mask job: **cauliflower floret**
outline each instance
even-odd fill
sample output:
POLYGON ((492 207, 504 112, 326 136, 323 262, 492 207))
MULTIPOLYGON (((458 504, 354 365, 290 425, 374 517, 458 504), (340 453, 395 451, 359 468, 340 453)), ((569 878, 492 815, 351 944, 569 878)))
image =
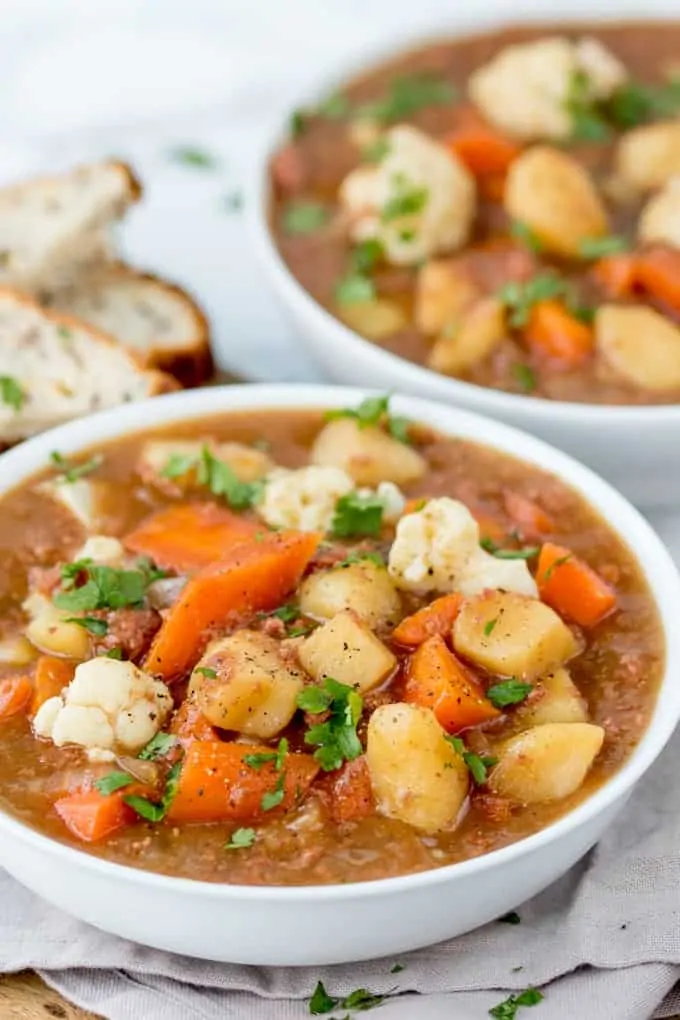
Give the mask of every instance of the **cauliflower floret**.
POLYGON ((606 99, 628 79, 627 70, 610 51, 594 38, 587 37, 576 43, 561 36, 506 47, 471 75, 468 85, 470 97, 492 124, 521 140, 548 138, 563 139, 570 135, 573 126, 566 102, 575 75, 580 72, 584 75, 590 97, 595 100, 606 99))
POLYGON ((262 499, 257 507, 257 511, 270 526, 296 529, 304 531, 330 531, 337 500, 354 489, 354 482, 346 472, 339 468, 310 465, 297 470, 279 470, 272 473, 267 480, 262 499))
POLYGON ((387 481, 379 484, 376 490, 376 496, 382 500, 384 506, 383 519, 387 524, 395 523, 402 517, 406 504, 406 500, 403 494, 397 485, 391 482, 387 481))
POLYGON ((120 567, 124 561, 125 551, 121 542, 113 537, 102 535, 95 535, 90 537, 74 556, 74 560, 88 559, 97 565, 116 567, 120 567))
POLYGON ((73 744, 86 748, 94 760, 103 760, 117 752, 135 754, 161 729, 173 706, 173 699, 166 685, 151 677, 131 663, 100 657, 79 664, 71 682, 60 695, 49 699, 40 707, 33 721, 34 732, 39 736, 51 739, 58 746, 73 744))
POLYGON ((648 201, 641 212, 638 227, 638 239, 643 243, 649 243, 660 242, 680 249, 680 177, 675 177, 668 182, 665 187, 648 201))
POLYGON ((42 483, 38 486, 37 491, 56 502, 74 518, 76 522, 89 531, 95 528, 99 516, 100 488, 97 483, 86 479, 80 479, 73 482, 60 481, 55 479, 42 483))
POLYGON ((452 251, 462 246, 468 238, 475 212, 476 196, 474 179, 465 166, 447 148, 417 129, 406 125, 399 125, 386 132, 387 154, 378 166, 361 167, 351 172, 341 184, 339 197, 350 219, 350 236, 355 243, 375 238, 381 242, 388 262, 397 265, 412 265, 441 252, 452 251))
POLYGON ((422 594, 432 591, 450 592, 457 591, 467 596, 479 593, 488 588, 497 588, 537 597, 537 587, 524 560, 500 560, 485 552, 479 545, 479 526, 464 504, 446 497, 429 500, 421 511, 407 515, 400 520, 389 556, 388 570, 397 587, 422 594))

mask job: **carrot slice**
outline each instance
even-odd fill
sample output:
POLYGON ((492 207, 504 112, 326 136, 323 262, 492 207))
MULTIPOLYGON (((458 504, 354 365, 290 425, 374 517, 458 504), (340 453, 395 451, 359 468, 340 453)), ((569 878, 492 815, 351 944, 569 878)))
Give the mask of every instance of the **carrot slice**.
POLYGON ((561 615, 584 627, 594 626, 616 606, 616 595, 613 589, 586 563, 574 555, 568 548, 546 542, 540 552, 536 578, 541 599, 561 615))
POLYGON ((500 713, 486 697, 482 688, 466 668, 447 647, 441 636, 434 635, 421 644, 411 657, 408 677, 404 692, 404 700, 431 709, 444 729, 451 734, 498 717, 500 713))
POLYGON ((521 154, 521 147, 505 136, 482 124, 468 124, 460 127, 445 139, 445 144, 465 165, 475 177, 484 177, 505 175, 513 161, 521 154))
POLYGON ((532 353, 559 361, 570 367, 579 365, 589 357, 594 347, 594 338, 593 329, 570 314, 563 304, 555 300, 547 300, 536 303, 532 308, 528 324, 524 332, 527 344, 532 353))
POLYGON ((23 711, 28 705, 33 694, 33 685, 27 676, 21 675, 6 678, 0 681, 0 720, 5 720, 23 711))
POLYGON ((73 660, 65 659, 47 655, 41 655, 37 661, 31 707, 31 714, 34 715, 45 701, 52 697, 59 695, 63 689, 70 683, 73 678, 77 663, 73 660))
POLYGON ((638 255, 636 261, 636 281, 648 294, 662 302, 674 311, 680 312, 680 252, 666 247, 659 246, 645 250, 638 255))
POLYGON ((637 279, 638 256, 631 254, 618 254, 599 259, 592 268, 592 274, 596 281, 606 294, 612 297, 625 297, 633 293, 637 279))
POLYGON ((320 540, 318 533, 290 532, 266 534, 261 542, 244 543, 234 549, 228 557, 198 573, 188 581, 160 628, 146 659, 144 669, 166 679, 177 678, 187 671, 198 659, 208 630, 257 612, 275 608, 298 583, 320 540))
POLYGON ((168 812, 168 819, 177 822, 204 822, 256 820, 271 813, 263 808, 262 799, 267 793, 274 794, 282 778, 282 798, 273 808, 289 809, 305 795, 320 767, 309 754, 287 754, 281 773, 277 771, 274 762, 266 762, 256 769, 246 764, 245 756, 270 752, 272 748, 265 745, 250 745, 214 741, 191 743, 187 749, 179 779, 177 792, 168 812))
POLYGON ((135 818, 134 812, 124 803, 123 796, 130 791, 123 789, 106 796, 95 789, 77 793, 58 799, 54 805, 58 815, 72 834, 84 842, 95 842, 103 839, 131 823, 135 818))
POLYGON ((356 821, 369 816, 374 812, 374 802, 369 772, 364 755, 347 762, 332 776, 331 791, 331 814, 334 821, 340 823, 350 821, 356 821))
POLYGON ((148 557, 161 567, 182 572, 200 569, 223 558, 233 547, 259 531, 264 531, 262 526, 213 503, 188 503, 168 507, 154 513, 143 521, 138 527, 125 537, 124 544, 129 551, 148 557))
POLYGON ((187 696, 175 713, 170 726, 170 732, 177 737, 183 743, 193 740, 208 741, 218 740, 216 730, 198 708, 191 697, 187 696))
POLYGON ((463 600, 462 596, 458 593, 451 593, 436 599, 428 605, 402 620, 392 634, 393 639, 400 644, 408 646, 420 645, 433 635, 444 637, 448 635, 459 613, 463 600))
POLYGON ((555 523, 551 516, 533 501, 511 490, 504 490, 503 497, 506 511, 518 528, 523 537, 535 537, 551 533, 555 528, 555 523))

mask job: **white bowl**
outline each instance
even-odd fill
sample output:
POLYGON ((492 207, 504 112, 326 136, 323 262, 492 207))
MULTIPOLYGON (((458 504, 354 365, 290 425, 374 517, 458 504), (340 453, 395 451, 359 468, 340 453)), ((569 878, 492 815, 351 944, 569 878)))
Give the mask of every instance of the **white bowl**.
POLYGON ((287 135, 291 109, 308 107, 386 57, 435 38, 450 37, 521 22, 578 21, 621 21, 628 17, 650 19, 679 17, 675 0, 649 0, 644 6, 629 0, 594 5, 586 0, 558 0, 546 8, 544 0, 528 0, 519 10, 514 0, 495 0, 483 5, 458 6, 445 22, 424 29, 419 39, 400 31, 376 47, 358 46, 353 60, 333 69, 324 80, 290 98, 285 114, 281 111, 268 135, 257 168, 258 180, 250 215, 253 238, 266 276, 291 317, 311 356, 332 381, 410 393, 482 413, 527 430, 586 462, 615 485, 636 504, 647 509, 675 508, 680 502, 680 405, 650 406, 601 406, 544 400, 502 392, 453 379, 407 361, 366 340, 331 315, 306 292, 289 271, 272 240, 268 222, 268 160, 287 135))
MULTIPOLYGON (((262 965, 304 965, 345 962, 399 953, 466 932, 505 913, 558 878, 593 845, 626 802, 634 786, 662 750, 680 718, 680 636, 675 615, 680 599, 680 579, 668 552, 645 520, 611 487, 578 463, 530 436, 471 414, 414 398, 394 398, 394 412, 428 424, 450 435, 477 440, 552 472, 581 493, 623 538, 642 566, 660 609, 667 647, 666 672, 652 721, 637 748, 620 771, 590 798, 554 824, 520 842, 475 859, 409 876, 347 885, 294 888, 217 885, 154 874, 108 862, 49 839, 0 811, 0 864, 26 886, 64 910, 100 928, 147 945, 207 959, 262 965), (281 937, 294 923, 294 938, 281 937)), ((222 412, 268 408, 316 408, 355 405, 366 392, 335 387, 282 385, 220 388, 179 393, 77 420, 29 441, 0 456, 0 496, 45 466, 54 448, 68 456, 141 429, 190 420, 222 412)))

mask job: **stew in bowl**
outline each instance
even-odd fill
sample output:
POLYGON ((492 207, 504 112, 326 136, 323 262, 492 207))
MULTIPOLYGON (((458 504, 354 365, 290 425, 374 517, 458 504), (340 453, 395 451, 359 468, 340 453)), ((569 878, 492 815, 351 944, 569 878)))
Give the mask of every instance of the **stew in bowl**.
POLYGON ((653 713, 665 663, 664 632, 645 575, 624 542, 578 492, 549 472, 467 438, 452 438, 393 412, 388 398, 373 395, 330 410, 279 408, 222 413, 123 436, 72 458, 55 449, 43 471, 0 498, 0 806, 37 832, 111 862, 168 875, 235 885, 335 885, 408 875, 479 857, 540 831, 590 797, 632 756, 653 713))
POLYGON ((680 68, 677 61, 678 22, 522 27, 432 43, 381 64, 292 117, 290 137, 272 156, 270 226, 283 260, 305 290, 344 324, 385 350, 450 377, 518 395, 602 405, 676 404, 680 395, 680 191, 680 68))

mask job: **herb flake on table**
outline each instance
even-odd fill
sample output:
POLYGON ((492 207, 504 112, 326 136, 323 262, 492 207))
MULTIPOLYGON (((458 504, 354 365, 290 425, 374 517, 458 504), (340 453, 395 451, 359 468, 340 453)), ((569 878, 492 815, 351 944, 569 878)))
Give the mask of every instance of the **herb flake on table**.
POLYGON ((96 454, 84 462, 79 464, 75 464, 67 458, 57 451, 51 451, 50 456, 51 465, 60 470, 60 473, 55 480, 60 484, 72 484, 97 470, 104 463, 104 458, 103 454, 96 454))
POLYGON ((313 233, 322 227, 329 221, 329 209, 320 202, 306 201, 308 202, 296 201, 291 203, 284 209, 282 222, 284 231, 291 235, 304 235, 313 233))
POLYGON ((18 381, 13 376, 3 375, 0 378, 0 401, 11 408, 16 412, 20 411, 26 400, 26 395, 18 381))
POLYGON ((503 708, 513 704, 517 704, 525 700, 534 688, 531 684, 511 678, 497 683, 488 688, 486 692, 486 696, 496 708, 503 708))
POLYGON ((521 918, 519 914, 515 911, 510 911, 497 919, 499 923, 503 923, 515 926, 521 924, 521 918))
POLYGON ((173 148, 167 154, 171 161, 187 167, 204 170, 213 170, 217 169, 219 162, 218 158, 213 154, 206 150, 195 146, 187 145, 180 145, 173 148))
POLYGON ((390 973, 393 974, 399 973, 405 970, 405 965, 399 963, 395 963, 390 969, 390 973))
POLYGON ((313 756, 320 764, 323 771, 332 771, 341 767, 344 762, 353 760, 361 755, 363 749, 356 730, 363 708, 363 699, 354 688, 331 678, 326 678, 322 686, 308 686, 298 694, 297 705, 304 711, 313 714, 318 714, 329 711, 330 715, 326 721, 311 726, 304 734, 305 743, 318 747, 313 756))
POLYGON ((237 828, 231 835, 229 841, 225 843, 224 848, 228 850, 233 850, 249 848, 256 842, 256 833, 254 829, 250 828, 237 828))
POLYGON ((336 1008, 362 1012, 378 1007, 388 996, 373 993, 366 989, 360 988, 355 990, 344 997, 330 996, 323 983, 319 980, 309 1002, 309 1012, 313 1015, 322 1015, 330 1013, 336 1008))
POLYGON ((519 1010, 525 1007, 532 1007, 541 1003, 544 998, 543 994, 538 990, 530 987, 516 995, 512 995, 489 1010, 489 1015, 497 1020, 514 1020, 519 1010))

